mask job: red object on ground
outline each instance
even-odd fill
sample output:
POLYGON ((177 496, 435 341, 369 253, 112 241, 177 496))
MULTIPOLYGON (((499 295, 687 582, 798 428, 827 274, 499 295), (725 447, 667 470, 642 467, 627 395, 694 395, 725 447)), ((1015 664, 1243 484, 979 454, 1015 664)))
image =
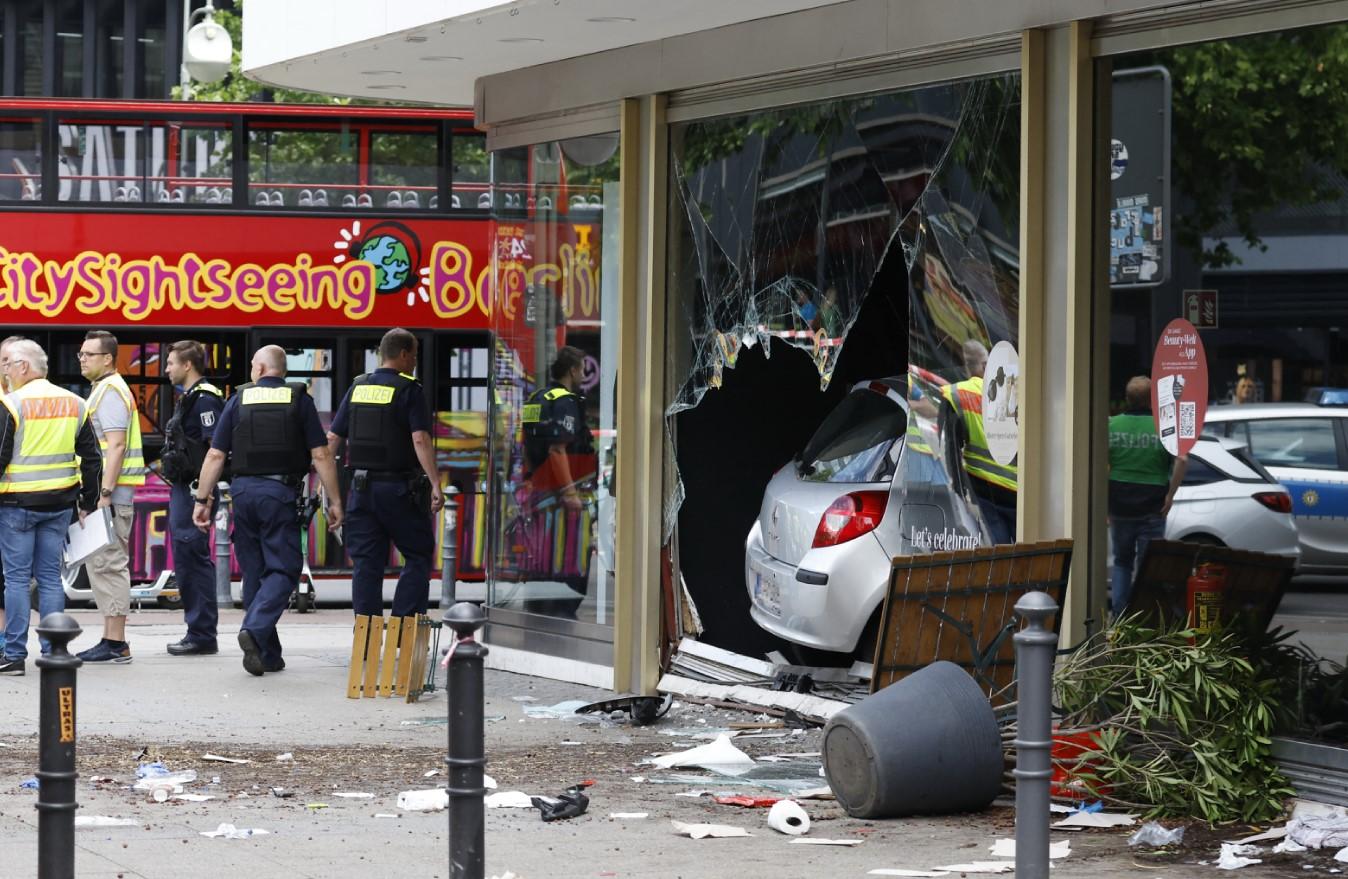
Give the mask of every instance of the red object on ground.
POLYGON ((726 795, 713 797, 715 803, 723 805, 733 805, 754 808, 769 808, 779 802, 781 798, 764 796, 760 797, 744 795, 726 795))
POLYGON ((1197 635, 1210 635, 1219 630, 1225 606, 1225 595, 1227 587, 1227 572, 1225 566, 1209 563, 1198 564, 1186 583, 1186 603, 1189 624, 1197 635))
POLYGON ((1062 734, 1055 731, 1051 749, 1052 771, 1050 787, 1052 797, 1075 799, 1094 798, 1097 794, 1108 793, 1108 788, 1099 787, 1094 791, 1088 790, 1079 778, 1080 773, 1091 771, 1092 763, 1089 759, 1078 763, 1084 756, 1097 749, 1095 734, 1090 732, 1062 734))

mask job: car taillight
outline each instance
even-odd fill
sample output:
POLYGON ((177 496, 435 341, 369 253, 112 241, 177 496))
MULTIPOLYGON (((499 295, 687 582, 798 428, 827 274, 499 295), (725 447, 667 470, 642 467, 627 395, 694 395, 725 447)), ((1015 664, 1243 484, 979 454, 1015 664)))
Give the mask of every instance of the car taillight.
POLYGON ((828 547, 843 543, 874 530, 883 518, 889 494, 883 491, 861 491, 847 494, 834 501, 822 515, 813 540, 812 548, 828 547))
POLYGON ((1252 495, 1253 499, 1274 512, 1289 514, 1293 511, 1290 495, 1285 492, 1260 492, 1252 495))

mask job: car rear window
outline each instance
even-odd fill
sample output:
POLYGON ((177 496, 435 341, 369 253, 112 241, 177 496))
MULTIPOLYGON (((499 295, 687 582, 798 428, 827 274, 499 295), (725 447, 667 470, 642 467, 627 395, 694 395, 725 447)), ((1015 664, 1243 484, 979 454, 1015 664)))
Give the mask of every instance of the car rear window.
POLYGON ((1253 420, 1244 423, 1248 430, 1248 443, 1252 456, 1267 467, 1281 467, 1315 469, 1339 469, 1339 464, 1334 425, 1330 419, 1300 418, 1253 420))
POLYGON ((857 390, 848 395, 824 420, 802 452, 799 461, 799 474, 805 481, 844 483, 869 483, 887 481, 892 477, 906 426, 907 415, 904 409, 889 398, 869 390, 857 390))

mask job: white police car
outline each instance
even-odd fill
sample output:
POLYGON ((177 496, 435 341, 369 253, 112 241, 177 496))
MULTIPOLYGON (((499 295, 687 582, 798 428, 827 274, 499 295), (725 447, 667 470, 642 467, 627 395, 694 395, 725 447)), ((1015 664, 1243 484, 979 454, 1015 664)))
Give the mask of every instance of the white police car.
POLYGON ((1321 574, 1348 574, 1348 409, 1300 403, 1263 403, 1209 407, 1203 433, 1238 440, 1289 491, 1301 549, 1300 573, 1321 574))

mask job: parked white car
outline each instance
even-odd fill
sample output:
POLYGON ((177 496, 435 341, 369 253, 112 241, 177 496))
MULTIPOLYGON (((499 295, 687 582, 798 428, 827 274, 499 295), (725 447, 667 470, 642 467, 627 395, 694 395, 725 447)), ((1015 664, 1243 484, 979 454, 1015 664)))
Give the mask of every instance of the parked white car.
POLYGON ((1176 495, 1166 522, 1165 538, 1218 545, 1291 557, 1300 560, 1301 554, 1290 495, 1267 470, 1251 457, 1243 444, 1232 439, 1201 439, 1191 449, 1185 478, 1176 495))
POLYGON ((1348 574, 1348 408, 1300 403, 1263 403, 1209 407, 1203 432, 1207 435, 1230 438, 1247 446, 1251 455, 1290 492, 1293 517, 1297 525, 1301 552, 1300 573, 1323 574, 1348 574))

